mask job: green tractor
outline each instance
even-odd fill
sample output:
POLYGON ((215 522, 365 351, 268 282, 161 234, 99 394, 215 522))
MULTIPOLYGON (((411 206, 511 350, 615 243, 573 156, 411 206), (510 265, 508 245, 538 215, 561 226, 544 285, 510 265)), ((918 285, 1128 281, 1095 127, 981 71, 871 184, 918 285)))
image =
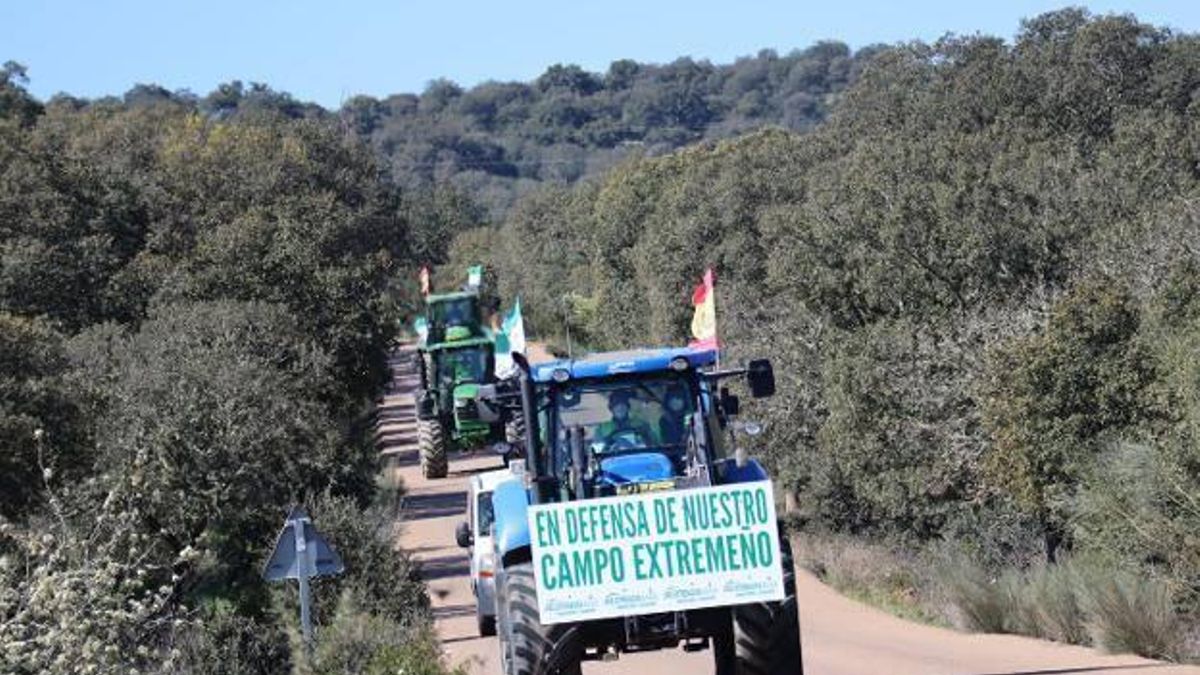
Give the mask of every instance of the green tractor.
POLYGON ((494 382, 494 338, 482 322, 478 293, 470 291, 427 296, 426 304, 426 335, 419 346, 420 360, 421 391, 418 397, 418 434, 422 474, 428 478, 441 478, 447 476, 450 447, 468 450, 493 442, 505 440, 505 425, 485 422, 479 419, 474 401, 480 385, 494 382))

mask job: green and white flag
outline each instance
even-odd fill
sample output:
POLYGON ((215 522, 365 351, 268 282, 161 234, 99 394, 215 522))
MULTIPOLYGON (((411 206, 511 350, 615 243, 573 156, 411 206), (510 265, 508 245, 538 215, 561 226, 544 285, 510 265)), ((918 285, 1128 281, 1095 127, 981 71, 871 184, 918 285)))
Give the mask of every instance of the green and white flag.
POLYGON ((477 289, 482 285, 483 269, 481 265, 470 266, 468 270, 468 287, 472 289, 477 289))
POLYGON ((423 346, 426 342, 428 335, 428 323, 425 317, 417 317, 413 323, 413 327, 418 339, 418 344, 423 346))
POLYGON ((526 345, 524 326, 519 297, 515 301, 513 307, 503 320, 499 331, 495 337, 495 371, 498 378, 504 378, 515 374, 516 366, 511 356, 513 352, 525 353, 526 345))

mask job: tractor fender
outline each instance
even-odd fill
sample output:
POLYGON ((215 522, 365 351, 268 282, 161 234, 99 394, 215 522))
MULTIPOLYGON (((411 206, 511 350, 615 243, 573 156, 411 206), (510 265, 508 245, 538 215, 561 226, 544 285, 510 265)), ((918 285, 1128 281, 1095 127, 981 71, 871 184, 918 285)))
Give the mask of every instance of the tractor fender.
POLYGON ((769 476, 763 466, 755 459, 751 458, 747 460, 745 466, 739 467, 734 458, 728 458, 716 463, 716 473, 719 484, 736 484, 768 480, 769 476))
POLYGON ((515 476, 498 484, 492 494, 494 516, 493 525, 493 535, 499 561, 506 562, 530 547, 530 534, 528 524, 529 497, 521 479, 515 476))

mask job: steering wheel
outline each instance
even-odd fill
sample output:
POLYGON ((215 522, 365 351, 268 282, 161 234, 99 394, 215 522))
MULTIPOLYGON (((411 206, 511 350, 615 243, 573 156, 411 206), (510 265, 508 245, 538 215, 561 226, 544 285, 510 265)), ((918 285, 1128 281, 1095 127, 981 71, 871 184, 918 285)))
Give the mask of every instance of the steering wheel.
POLYGON ((605 444, 605 450, 614 451, 632 450, 648 446, 651 443, 642 434, 635 430, 629 429, 620 431, 608 437, 605 444))

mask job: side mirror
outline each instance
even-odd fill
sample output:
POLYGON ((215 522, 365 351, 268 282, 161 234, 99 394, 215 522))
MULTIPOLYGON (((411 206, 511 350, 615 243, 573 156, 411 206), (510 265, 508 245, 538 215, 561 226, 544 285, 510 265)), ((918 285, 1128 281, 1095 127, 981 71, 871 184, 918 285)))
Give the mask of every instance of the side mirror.
POLYGON ((731 394, 727 388, 721 388, 721 406, 726 416, 733 417, 738 415, 740 411, 740 399, 735 395, 731 394))
POLYGON ((748 365, 747 372, 747 381, 753 398, 763 398, 773 396, 776 389, 772 364, 768 359, 752 360, 748 365))
POLYGON ((463 548, 469 548, 473 543, 473 537, 468 523, 464 521, 459 523, 456 529, 456 541, 458 545, 463 548))

